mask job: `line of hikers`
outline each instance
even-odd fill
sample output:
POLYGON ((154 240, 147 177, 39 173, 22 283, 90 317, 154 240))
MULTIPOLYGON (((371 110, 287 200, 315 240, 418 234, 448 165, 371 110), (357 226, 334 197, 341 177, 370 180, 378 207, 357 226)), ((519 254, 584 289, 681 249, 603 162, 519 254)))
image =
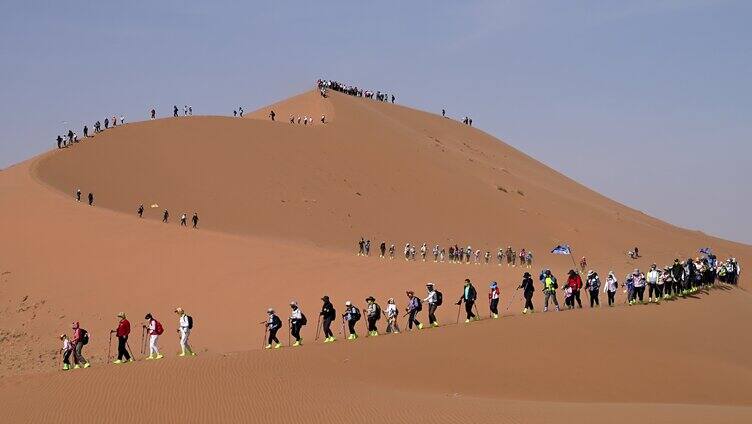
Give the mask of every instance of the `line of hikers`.
MULTIPOLYGON (((63 362, 62 370, 85 368, 90 367, 90 363, 83 355, 83 349, 90 341, 90 334, 81 327, 79 322, 74 322, 71 327, 73 331, 71 339, 65 334, 59 335, 62 343, 61 353, 63 362), (71 356, 73 356, 73 366, 71 367, 71 356)), ((117 359, 112 362, 117 365, 135 361, 134 356, 128 341, 131 331, 131 325, 124 312, 120 312, 116 316, 118 320, 117 327, 110 331, 107 361, 111 360, 112 335, 117 337, 117 359)), ((145 322, 142 326, 141 349, 142 356, 148 352, 147 360, 155 360, 164 358, 159 349, 159 337, 164 333, 164 326, 151 313, 147 313, 144 318, 145 322)), ((193 325, 193 318, 186 313, 182 308, 178 307, 174 311, 178 316, 178 326, 176 330, 179 336, 181 352, 178 356, 182 357, 196 355, 189 343, 189 338, 193 325)))
MULTIPOLYGON (((401 333, 400 318, 407 318, 407 331, 439 327, 436 311, 443 305, 443 293, 430 281, 426 286, 425 298, 418 297, 413 290, 406 290, 407 305, 401 314, 394 298, 388 298, 385 310, 378 304, 375 297, 367 296, 363 313, 350 299, 344 303, 344 313, 338 314, 329 296, 323 296, 316 329, 316 341, 322 329, 325 343, 337 341, 331 326, 341 319, 340 335, 351 341, 359 338, 357 324, 365 316, 367 337, 377 337, 380 333, 378 325, 383 318, 386 323, 385 334, 401 333), (418 318, 427 303, 427 324, 423 324, 418 318)), ((653 263, 646 275, 636 269, 627 275, 624 282, 625 301, 628 305, 653 303, 688 296, 703 288, 707 289, 719 281, 730 284, 737 284, 741 268, 734 257, 722 263, 707 257, 682 262, 676 259, 673 264, 662 269, 653 263), (648 302, 643 301, 646 286, 648 290, 648 302)), ((613 307, 620 282, 610 270, 604 284, 595 270, 588 270, 584 283, 579 271, 570 270, 565 284, 560 288, 557 279, 549 269, 543 269, 538 276, 544 297, 544 312, 548 311, 549 302, 553 302, 556 310, 560 310, 557 295, 559 288, 563 291, 567 308, 582 308, 581 291, 587 290, 591 308, 600 306, 601 287, 607 298, 608 305, 613 307)), ((75 368, 89 368, 89 362, 83 357, 82 349, 89 341, 89 334, 74 321, 72 340, 63 333, 60 337, 62 341, 63 370, 70 370, 70 357, 73 356, 75 368)), ((466 324, 481 319, 477 304, 479 293, 469 278, 465 279, 460 295, 454 304, 458 306, 456 323, 459 323, 463 304, 466 324)), ((142 326, 142 354, 150 353, 147 359, 161 359, 158 341, 164 330, 161 323, 150 313, 144 317, 146 322, 142 326)), ((303 345, 302 328, 308 324, 307 318, 296 301, 291 301, 288 320, 288 345, 295 347, 303 345)), ((117 328, 110 331, 118 339, 118 353, 114 365, 133 361, 133 354, 128 343, 130 324, 122 312, 116 315, 119 320, 117 328)), ((266 327, 262 346, 266 349, 278 349, 283 346, 277 334, 283 327, 283 321, 272 307, 267 312, 267 319, 261 322, 266 327)), ((521 289, 525 301, 522 314, 534 313, 533 299, 536 289, 532 275, 526 271, 504 310, 509 310, 521 289)), ((193 327, 193 320, 181 307, 173 311, 179 316, 177 332, 180 336, 181 356, 195 356, 188 337, 193 327)), ((499 304, 501 295, 499 284, 491 280, 487 294, 489 318, 497 320, 500 316, 499 304)))
MULTIPOLYGON (((120 117, 113 115, 110 121, 109 117, 104 119, 104 129, 101 121, 96 121, 93 126, 94 134, 90 135, 88 125, 84 123, 83 130, 83 135, 84 139, 91 137, 111 127, 115 128, 118 124, 123 125, 125 124, 125 119, 124 115, 120 115, 120 117)), ((65 148, 79 142, 78 134, 71 129, 69 129, 65 137, 59 135, 56 137, 57 147, 59 149, 65 148)))
MULTIPOLYGON (((434 262, 466 263, 487 264, 491 262, 492 255, 490 251, 475 250, 469 245, 465 248, 461 247, 456 244, 447 248, 441 247, 437 244, 431 250, 434 262)), ((508 267, 516 267, 519 261, 519 267, 532 268, 533 252, 524 248, 518 253, 509 245, 506 250, 499 248, 496 254, 497 264, 502 265, 505 261, 508 267)), ((419 253, 421 261, 426 261, 429 253, 427 243, 423 243, 420 247, 406 243, 403 252, 405 261, 414 261, 419 253)), ((386 242, 382 241, 379 246, 379 258, 395 259, 396 246, 392 244, 387 248, 386 242)), ((362 237, 358 242, 358 256, 370 256, 371 242, 362 237)))
MULTIPOLYGON (((196 229, 199 221, 199 218, 197 212, 194 212, 191 219, 193 229, 196 229)), ((179 221, 179 225, 187 227, 187 214, 184 212, 182 212, 179 221)), ((162 216, 162 223, 168 223, 169 221, 170 214, 168 209, 164 209, 162 216)), ((137 210, 138 217, 143 219, 144 209, 144 205, 140 204, 137 210)))

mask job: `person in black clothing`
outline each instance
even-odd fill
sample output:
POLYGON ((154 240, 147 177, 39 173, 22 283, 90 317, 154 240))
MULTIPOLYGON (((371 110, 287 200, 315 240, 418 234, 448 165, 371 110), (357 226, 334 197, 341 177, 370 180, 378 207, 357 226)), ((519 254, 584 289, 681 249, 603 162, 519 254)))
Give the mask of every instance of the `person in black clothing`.
POLYGON ((88 126, 85 125, 83 129, 83 134, 85 138, 88 137, 88 126))
POLYGON ((233 110, 233 116, 236 117, 237 117, 237 110, 233 110))
POLYGON ((192 215, 192 220, 193 228, 197 228, 197 226, 199 219, 197 213, 198 212, 194 212, 193 217, 192 215))
POLYGON ((380 247, 380 258, 382 258, 385 256, 386 250, 386 246, 385 242, 381 242, 380 247))
POLYGON ((534 307, 532 302, 532 298, 535 290, 533 280, 529 272, 524 272, 523 279, 518 289, 523 289, 523 295, 525 299, 525 305, 523 310, 523 314, 525 314, 529 311, 534 313, 534 307))
POLYGON ((391 103, 394 104, 395 102, 395 96, 393 95, 391 95, 391 103))
POLYGON ((445 113, 446 113, 445 109, 442 109, 442 117, 445 117, 445 113))
POLYGON ((150 112, 150 119, 155 119, 155 115, 156 113, 154 108, 152 108, 150 112))
POLYGON ((268 336, 267 345, 264 347, 271 350, 273 342, 275 350, 282 347, 282 346, 279 340, 276 335, 278 331, 282 326, 282 322, 280 318, 275 314, 273 309, 269 308, 267 311, 268 317, 267 321, 265 323, 268 330, 268 336))
POLYGON ((58 135, 56 140, 57 142, 58 149, 61 149, 63 146, 63 140, 61 136, 59 135, 58 135))
POLYGON ((178 117, 178 108, 175 104, 173 110, 173 115, 174 117, 178 117))
POLYGON ((71 144, 73 143, 74 135, 72 131, 73 130, 69 130, 68 132, 68 136, 69 144, 71 144))
POLYGON ((272 109, 271 112, 270 111, 269 115, 271 119, 271 121, 275 121, 275 117, 276 115, 274 111, 272 109))
POLYGON ((81 200, 81 196, 82 194, 80 189, 77 189, 76 192, 76 198, 77 202, 80 202, 81 200))
POLYGON ((93 193, 90 192, 88 195, 88 202, 89 206, 93 206, 94 201, 94 197, 93 193))
POLYGON ((462 294, 459 300, 455 305, 461 305, 464 301, 465 305, 466 315, 467 316, 465 322, 468 323, 472 321, 477 319, 476 315, 473 312, 473 307, 477 298, 477 292, 475 288, 472 284, 469 279, 466 279, 462 294))
POLYGON ((169 218, 169 211, 166 209, 165 209, 163 214, 163 218, 162 222, 167 223, 169 218))
POLYGON ((142 218, 143 216, 144 208, 143 204, 140 204, 140 205, 137 210, 137 211, 139 218, 142 218))
POLYGON ((106 118, 105 117, 104 124, 105 129, 108 129, 109 127, 109 120, 110 119, 106 118))
POLYGON ((323 303, 320 315, 323 321, 322 326, 325 337, 324 343, 328 343, 333 342, 336 340, 331 329, 331 324, 336 318, 336 311, 333 305, 330 301, 329 296, 324 296, 320 299, 324 302, 323 303))

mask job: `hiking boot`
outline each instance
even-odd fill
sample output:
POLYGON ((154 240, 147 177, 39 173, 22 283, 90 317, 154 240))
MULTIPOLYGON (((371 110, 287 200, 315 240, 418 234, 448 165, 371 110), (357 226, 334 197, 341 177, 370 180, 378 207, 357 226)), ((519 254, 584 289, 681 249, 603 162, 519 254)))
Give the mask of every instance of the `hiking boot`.
POLYGON ((282 344, 281 343, 277 343, 276 345, 275 343, 274 349, 278 349, 282 348, 282 344))
POLYGON ((179 354, 178 355, 179 357, 183 357, 186 356, 186 352, 184 351, 179 354))
POLYGON ((267 344, 264 348, 265 349, 271 349, 272 347, 272 345, 271 344, 267 344))
POLYGON ((398 334, 401 332, 396 330, 391 334, 398 334))
POLYGON ((88 362, 84 364, 83 367, 85 369, 90 367, 91 366, 90 363, 89 364, 88 362))
POLYGON ((123 363, 123 361, 122 361, 118 359, 119 360, 114 361, 113 364, 118 365, 123 363))
POLYGON ((439 327, 439 323, 438 322, 434 322, 430 325, 435 328, 438 327, 439 327))
POLYGON ((544 307, 544 312, 547 312, 548 311, 548 307, 544 307))
POLYGON ((300 342, 301 341, 295 341, 292 345, 293 347, 297 347, 301 345, 300 342))
POLYGON ((158 355, 153 358, 155 359, 162 359, 164 356, 161 354, 156 354, 158 355))
POLYGON ((467 323, 470 323, 470 319, 467 319, 463 322, 467 323))
POLYGON ((81 366, 77 364, 72 368, 75 369, 80 369, 81 367, 81 366))
POLYGON ((419 330, 424 328, 423 324, 421 323, 422 324, 418 324, 417 327, 419 330))
POLYGON ((522 312, 523 314, 527 314, 528 309, 526 308, 524 308, 522 312))
POLYGON ((347 340, 352 340, 354 339, 354 335, 352 334, 350 334, 347 338, 347 340))
POLYGON ((493 319, 498 319, 499 317, 499 315, 497 314, 493 314, 493 319))
POLYGON ((150 360, 154 359, 154 356, 150 354, 146 359, 146 360, 150 360))
POLYGON ((63 371, 68 370, 70 370, 71 366, 67 364, 63 364, 62 369, 63 371))

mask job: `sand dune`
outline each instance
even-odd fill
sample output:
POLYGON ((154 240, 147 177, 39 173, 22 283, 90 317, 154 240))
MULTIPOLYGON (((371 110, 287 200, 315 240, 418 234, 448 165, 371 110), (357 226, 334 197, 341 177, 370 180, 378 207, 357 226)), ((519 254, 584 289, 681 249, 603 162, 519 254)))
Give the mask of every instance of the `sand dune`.
POLYGON ((603 275, 611 268, 621 275, 634 268, 696 254, 698 246, 711 246, 720 257, 734 254, 744 266, 752 248, 672 226, 599 195, 481 131, 428 113, 334 93, 324 100, 314 90, 273 105, 279 122, 269 122, 266 107, 243 118, 191 117, 127 124, 65 150, 46 153, 0 173, 0 272, 0 396, 12 422, 67 421, 77 401, 84 421, 124 421, 149 417, 161 421, 226 421, 337 422, 371 418, 402 422, 547 422, 562 415, 580 421, 649 419, 655 422, 742 422, 750 416, 752 373, 745 354, 752 344, 745 327, 752 312, 749 293, 741 289, 717 290, 661 305, 627 307, 620 292, 616 308, 520 316, 523 301, 517 295, 501 320, 454 326, 461 281, 470 277, 481 290, 480 310, 487 313, 483 295, 489 280, 500 281, 505 309, 524 270, 504 266, 413 263, 355 257, 355 241, 361 236, 397 243, 398 253, 404 243, 457 243, 491 251, 510 245, 535 251, 535 271, 545 265, 561 275, 572 266, 570 258, 546 254, 553 245, 567 241, 603 275), (448 299, 437 315, 443 328, 326 346, 314 342, 315 318, 322 294, 329 294, 341 313, 345 299, 362 305, 365 296, 394 297, 402 309, 407 288, 422 293, 425 281, 434 281, 448 299), (178 349, 173 308, 182 306, 197 320, 193 340, 201 356, 186 361, 168 358, 157 364, 141 362, 122 367, 106 366, 108 330, 115 327, 115 313, 126 310, 135 328, 130 347, 138 351, 140 318, 150 311, 167 325, 162 345, 168 356, 178 349), (274 352, 260 351, 264 310, 273 305, 286 317, 288 301, 295 299, 313 322, 303 330, 304 348, 274 352), (93 335, 86 354, 95 366, 86 371, 56 372, 57 337, 76 319, 93 335), (325 113, 332 122, 308 128, 287 123, 288 114, 325 113), (200 230, 179 229, 176 218, 182 211, 201 215, 200 230), (75 188, 96 193, 95 208, 72 201, 75 188), (160 205, 140 220, 134 214, 139 203, 160 205), (625 250, 639 245, 644 258, 628 260, 625 250), (173 213, 169 226, 159 222, 164 207, 173 213), (28 408, 48 400, 46 408, 28 408))

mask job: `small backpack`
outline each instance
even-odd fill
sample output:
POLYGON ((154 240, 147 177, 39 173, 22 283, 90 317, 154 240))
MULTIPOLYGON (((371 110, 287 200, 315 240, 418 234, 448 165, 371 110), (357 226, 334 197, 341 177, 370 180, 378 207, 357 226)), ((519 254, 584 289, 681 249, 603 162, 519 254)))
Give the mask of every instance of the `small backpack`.
POLYGON ((193 318, 191 316, 187 316, 188 324, 188 328, 189 330, 193 328, 193 318))
POLYGON ((377 321, 380 320, 382 314, 382 310, 380 306, 381 305, 375 304, 376 308, 376 316, 375 318, 377 321))
POLYGON ((422 311, 422 301, 421 299, 416 297, 417 301, 417 302, 415 310, 418 312, 422 311))
POLYGON ((441 306, 443 302, 443 295, 440 291, 436 291, 436 298, 435 305, 437 306, 441 306))
POLYGON ((301 319, 299 321, 300 325, 303 326, 307 325, 307 317, 301 311, 301 319))
POLYGON ((272 320, 272 327, 270 327, 270 329, 274 329, 279 328, 282 326, 282 322, 280 318, 276 315, 275 314, 272 320))
POLYGON ((80 329, 81 337, 81 341, 83 345, 87 345, 89 342, 89 338, 90 340, 89 334, 86 330, 82 329, 80 329))
POLYGON ((164 329, 163 328, 162 324, 158 321, 155 320, 155 327, 154 334, 159 335, 163 334, 164 329))
POLYGON ((359 321, 361 317, 361 313, 359 309, 358 308, 353 306, 353 307, 351 311, 351 319, 354 321, 359 321))

